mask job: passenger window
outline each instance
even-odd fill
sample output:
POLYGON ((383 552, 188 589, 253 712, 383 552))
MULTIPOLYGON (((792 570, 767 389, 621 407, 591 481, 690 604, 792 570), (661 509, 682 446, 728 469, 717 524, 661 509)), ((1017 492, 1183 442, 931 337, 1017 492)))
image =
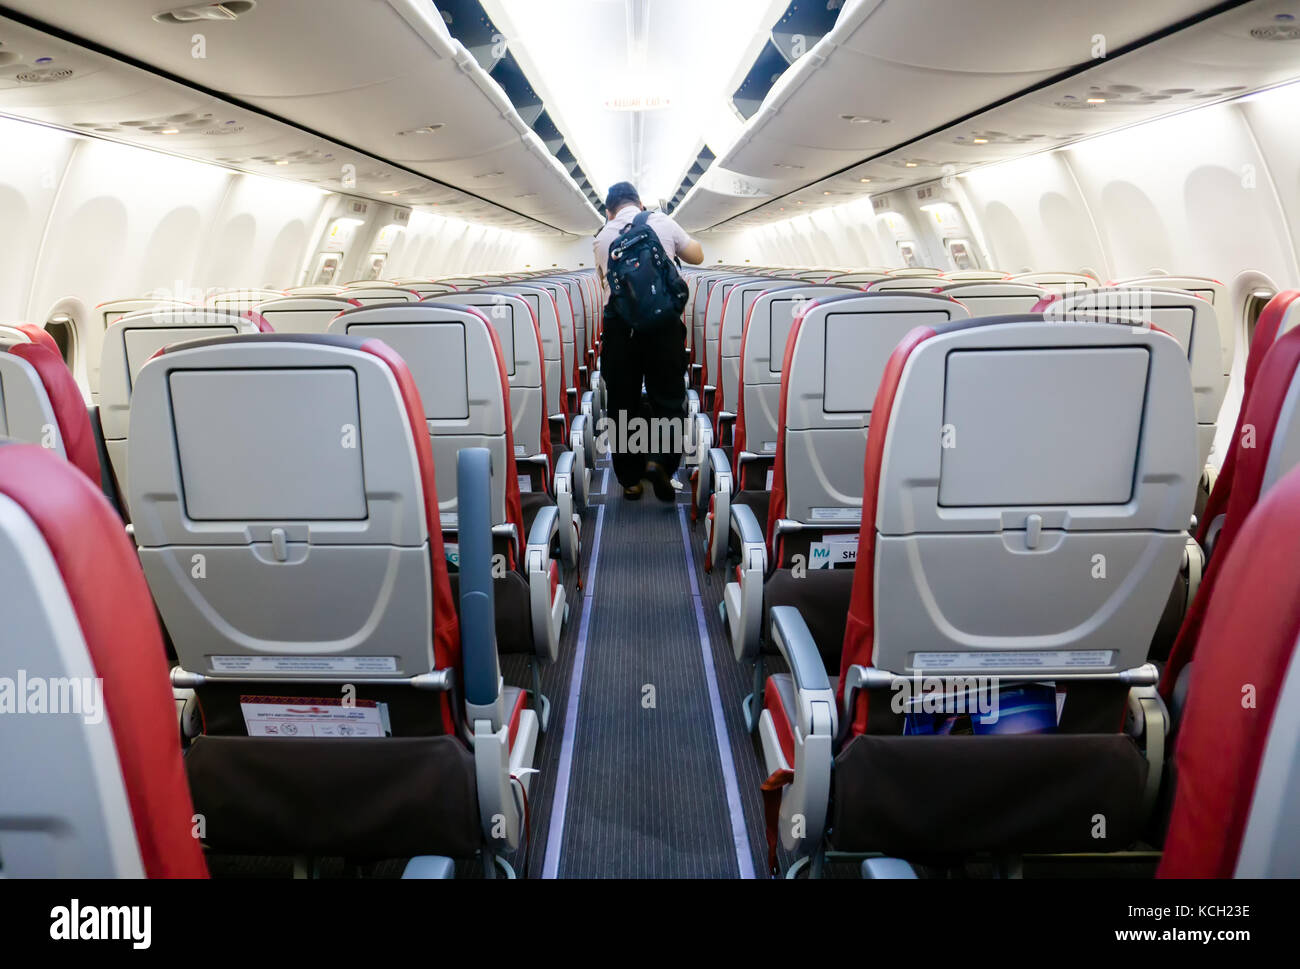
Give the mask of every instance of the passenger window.
POLYGON ((46 332, 54 339, 65 362, 70 368, 74 366, 77 342, 76 337, 76 324, 70 315, 61 313, 51 317, 45 325, 46 332))
POLYGON ((1248 347, 1252 341, 1258 319, 1264 308, 1275 294, 1269 290, 1260 289, 1253 292, 1247 297, 1244 314, 1246 329, 1246 343, 1248 347))

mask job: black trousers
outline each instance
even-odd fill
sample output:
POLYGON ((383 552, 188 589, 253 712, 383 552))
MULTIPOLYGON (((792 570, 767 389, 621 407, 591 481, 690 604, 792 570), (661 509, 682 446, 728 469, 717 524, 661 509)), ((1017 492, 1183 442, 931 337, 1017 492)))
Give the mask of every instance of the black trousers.
POLYGON ((613 422, 605 428, 615 474, 622 487, 632 487, 642 479, 647 461, 658 461, 671 476, 678 468, 686 429, 685 348, 685 326, 675 318, 650 331, 634 332, 619 315, 606 306, 604 314, 601 353, 601 374, 606 386, 608 415, 613 422), (642 382, 646 392, 642 399, 642 382))

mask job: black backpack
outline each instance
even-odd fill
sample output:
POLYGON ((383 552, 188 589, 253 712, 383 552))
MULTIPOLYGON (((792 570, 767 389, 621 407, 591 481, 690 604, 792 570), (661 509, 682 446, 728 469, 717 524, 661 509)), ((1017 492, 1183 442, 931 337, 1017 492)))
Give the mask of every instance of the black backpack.
POLYGON ((614 240, 609 251, 607 272, 611 305, 635 332, 654 328, 671 318, 680 318, 688 298, 688 287, 664 249, 656 233, 647 223, 650 212, 642 211, 633 220, 614 240))

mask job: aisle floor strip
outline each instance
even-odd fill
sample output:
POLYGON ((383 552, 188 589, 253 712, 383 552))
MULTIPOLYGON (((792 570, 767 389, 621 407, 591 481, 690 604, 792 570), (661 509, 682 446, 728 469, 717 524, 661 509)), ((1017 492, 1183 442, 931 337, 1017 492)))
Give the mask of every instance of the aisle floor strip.
POLYGON ((691 545, 685 507, 679 504, 678 509, 691 592, 696 617, 699 641, 713 721, 714 732, 727 800, 729 817, 738 869, 741 879, 754 879, 755 875, 746 823, 737 784, 737 774, 721 703, 713 659, 691 545))
POLYGON ((588 632, 597 577, 597 567, 605 508, 602 504, 598 509, 591 554, 588 564, 574 664, 569 689, 555 792, 552 805, 542 877, 552 879, 557 877, 563 840, 579 708, 579 701, 584 670, 588 632))

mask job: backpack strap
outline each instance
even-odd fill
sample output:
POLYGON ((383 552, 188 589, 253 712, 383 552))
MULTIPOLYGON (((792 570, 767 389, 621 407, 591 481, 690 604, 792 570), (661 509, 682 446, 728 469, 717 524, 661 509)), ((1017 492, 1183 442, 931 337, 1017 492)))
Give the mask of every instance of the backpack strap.
POLYGON ((639 227, 645 224, 650 214, 649 210, 642 210, 636 215, 631 223, 632 227, 639 227))

